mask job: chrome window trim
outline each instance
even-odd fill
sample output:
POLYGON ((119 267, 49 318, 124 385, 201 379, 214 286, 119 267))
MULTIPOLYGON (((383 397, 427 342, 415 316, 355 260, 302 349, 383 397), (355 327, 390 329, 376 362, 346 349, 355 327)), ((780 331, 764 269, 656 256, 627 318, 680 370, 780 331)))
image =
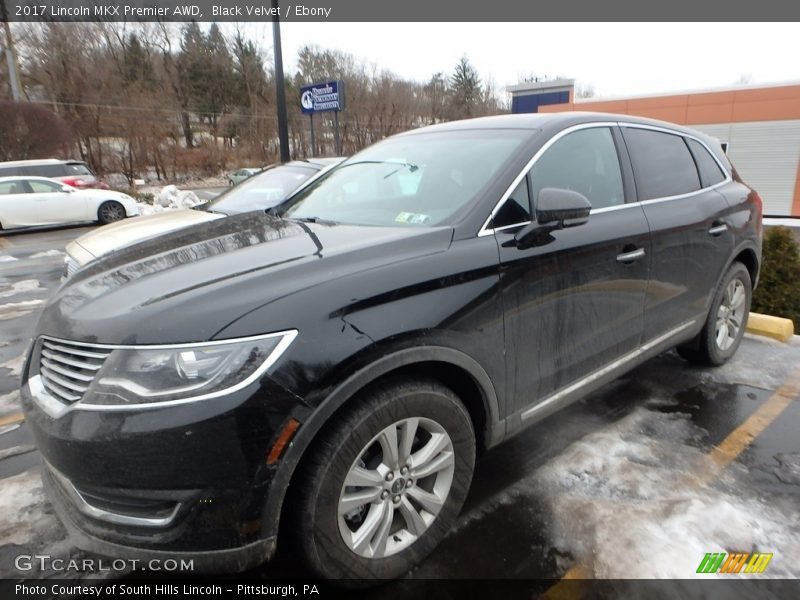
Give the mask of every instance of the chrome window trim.
POLYGON ((146 403, 136 403, 113 405, 105 405, 86 403, 81 399, 70 404, 66 404, 55 398, 45 389, 38 373, 30 377, 27 383, 32 397, 38 406, 52 418, 58 418, 73 410, 106 411, 152 410, 202 401, 228 395, 249 386, 263 375, 284 353, 298 335, 298 330, 293 329, 268 334, 205 342, 156 345, 120 345, 77 342, 43 335, 39 338, 90 348, 115 349, 178 349, 202 346, 222 345, 273 338, 282 336, 282 339, 261 365, 249 376, 237 384, 215 392, 184 398, 146 403))
MULTIPOLYGON (((717 164, 725 176, 724 180, 713 185, 690 192, 671 196, 661 197, 638 201, 641 203, 647 203, 658 202, 687 197, 708 191, 731 182, 732 180, 732 175, 704 140, 692 134, 653 125, 623 122, 618 122, 619 127, 635 128, 660 132, 691 139, 697 142, 706 149, 717 164)), ((700 178, 699 169, 698 171, 698 179, 700 178)), ((687 151, 691 152, 687 145, 687 151)))
MULTIPOLYGON (((553 136, 539 149, 515 178, 496 204, 485 221, 478 233, 478 237, 493 235, 496 230, 489 228, 491 221, 522 179, 523 179, 543 154, 558 140, 572 132, 590 128, 607 127, 612 127, 617 126, 615 122, 604 122, 599 122, 583 123, 569 127, 559 132, 553 136)), ((497 231, 508 228, 523 225, 523 222, 506 226, 497 229, 497 231)))
POLYGON ((682 194, 632 202, 606 207, 591 210, 590 214, 594 214, 613 211, 630 207, 691 197, 717 188, 732 182, 732 175, 704 140, 692 134, 659 126, 619 121, 597 121, 599 122, 584 123, 572 126, 559 132, 547 141, 535 154, 513 181, 492 210, 479 231, 477 237, 492 235, 496 232, 529 224, 534 221, 522 222, 493 229, 489 227, 491 221, 522 179, 530 170, 544 153, 558 140, 572 132, 597 127, 623 127, 636 128, 657 131, 695 140, 707 150, 725 175, 725 179, 711 186, 682 194))

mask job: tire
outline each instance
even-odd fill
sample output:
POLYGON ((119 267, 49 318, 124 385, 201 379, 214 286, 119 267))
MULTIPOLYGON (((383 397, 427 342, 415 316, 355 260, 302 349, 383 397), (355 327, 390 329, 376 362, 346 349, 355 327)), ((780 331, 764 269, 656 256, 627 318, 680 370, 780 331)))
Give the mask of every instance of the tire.
POLYGON ((744 334, 752 300, 752 286, 749 273, 745 266, 738 262, 734 262, 720 282, 711 305, 706 322, 698 337, 690 343, 677 348, 678 354, 689 362, 706 366, 719 366, 725 363, 734 355, 740 344, 744 334))
POLYGON ((299 481, 297 510, 292 528, 308 566, 318 576, 329 579, 387 579, 396 578, 421 562, 438 544, 455 523, 470 486, 475 460, 475 437, 469 414, 453 392, 436 381, 426 380, 394 381, 371 388, 354 401, 357 406, 332 426, 320 440, 299 481), (390 454, 384 450, 392 431, 398 436, 397 455, 411 455, 411 470, 407 471, 397 462, 389 476, 390 454), (410 453, 404 451, 402 439, 415 430, 410 453), (416 481, 412 475, 425 467, 436 470, 416 481), (343 486, 347 477, 354 486, 343 486))
POLYGON ((124 207, 121 203, 111 200, 102 203, 98 209, 98 221, 102 224, 106 224, 121 220, 127 217, 126 211, 124 207))

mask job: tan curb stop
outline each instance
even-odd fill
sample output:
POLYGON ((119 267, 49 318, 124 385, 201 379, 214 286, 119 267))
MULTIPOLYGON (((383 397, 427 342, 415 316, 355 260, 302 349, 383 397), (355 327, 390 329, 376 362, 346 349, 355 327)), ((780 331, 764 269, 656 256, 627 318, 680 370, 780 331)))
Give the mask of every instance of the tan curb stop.
POLYGON ((749 315, 746 331, 753 334, 769 337, 784 342, 788 342, 792 337, 794 333, 793 320, 756 313, 751 312, 749 315))

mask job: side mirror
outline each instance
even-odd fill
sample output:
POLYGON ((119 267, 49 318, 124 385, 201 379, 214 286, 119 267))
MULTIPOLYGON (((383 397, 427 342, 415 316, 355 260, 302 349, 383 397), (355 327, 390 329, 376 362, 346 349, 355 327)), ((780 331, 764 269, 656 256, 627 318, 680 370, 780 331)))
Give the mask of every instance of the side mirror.
POLYGON ((64 184, 61 189, 64 192, 71 193, 77 191, 74 187, 64 184))
POLYGON ((582 225, 588 221, 591 209, 591 204, 587 198, 578 192, 557 188, 542 188, 539 193, 536 214, 536 220, 520 229, 514 237, 514 244, 521 249, 545 245, 555 240, 551 234, 555 230, 582 225))
POLYGON ((575 191, 557 188, 542 188, 539 193, 536 212, 537 222, 543 226, 554 226, 558 229, 581 225, 587 222, 591 211, 591 204, 585 196, 575 191))

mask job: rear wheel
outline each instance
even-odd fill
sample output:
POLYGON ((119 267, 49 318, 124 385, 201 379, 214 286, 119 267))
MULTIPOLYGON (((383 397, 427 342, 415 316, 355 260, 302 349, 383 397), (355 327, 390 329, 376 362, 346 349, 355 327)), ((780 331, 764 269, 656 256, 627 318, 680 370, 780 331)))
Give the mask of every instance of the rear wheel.
POLYGON ((301 547, 309 565, 318 576, 334 579, 395 578, 418 564, 432 551, 454 524, 469 489, 475 460, 475 439, 469 415, 463 405, 451 390, 434 381, 421 380, 385 384, 374 388, 358 400, 358 408, 348 414, 325 434, 305 472, 299 487, 300 500, 295 524, 301 547))
POLYGON ((714 366, 722 365, 734 355, 740 344, 744 334, 752 300, 752 286, 749 273, 743 264, 735 262, 729 269, 717 290, 703 329, 697 338, 688 344, 677 348, 678 354, 688 361, 703 365, 714 366))
POLYGON ((100 205, 98 212, 98 219, 101 224, 106 224, 124 219, 127 215, 124 206, 118 202, 114 201, 107 201, 100 205))

